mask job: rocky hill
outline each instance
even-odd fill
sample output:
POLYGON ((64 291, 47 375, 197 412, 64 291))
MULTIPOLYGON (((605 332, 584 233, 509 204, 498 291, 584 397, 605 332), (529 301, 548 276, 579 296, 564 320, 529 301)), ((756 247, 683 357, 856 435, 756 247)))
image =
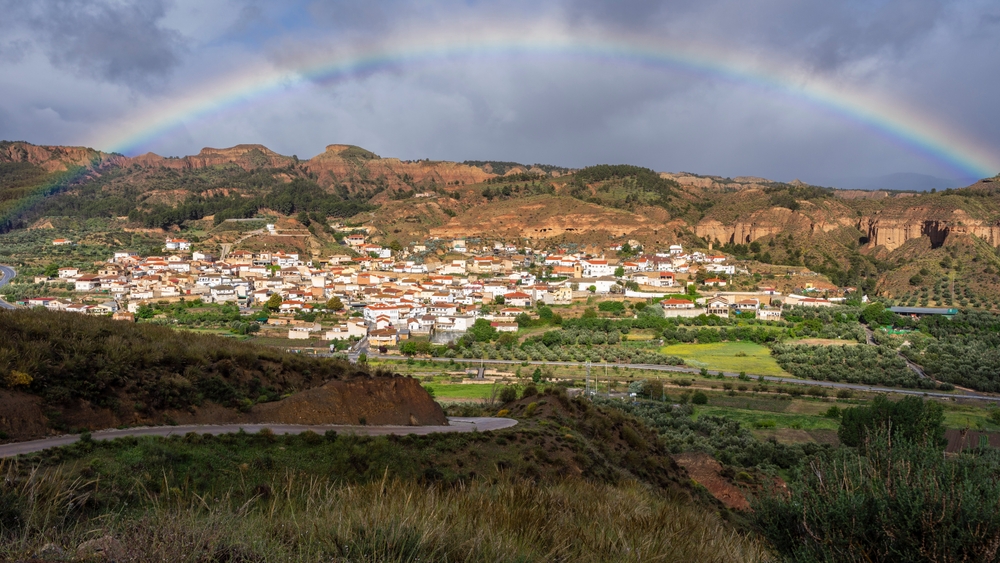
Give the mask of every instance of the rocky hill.
POLYGON ((515 242, 541 249, 558 248, 605 252, 608 245, 632 240, 648 248, 680 242, 691 248, 720 248, 745 260, 805 267, 829 277, 833 282, 920 303, 946 303, 946 298, 921 297, 921 289, 938 283, 992 305, 1000 285, 1000 268, 995 250, 1000 244, 1000 178, 985 179, 967 188, 935 193, 839 190, 751 177, 728 178, 680 173, 661 173, 630 166, 595 166, 576 171, 552 166, 487 161, 449 162, 384 158, 354 145, 329 145, 324 152, 309 159, 281 155, 257 144, 221 149, 206 148, 196 155, 177 158, 147 154, 131 158, 77 147, 36 146, 18 141, 0 143, 0 231, 22 228, 51 217, 118 217, 132 228, 161 229, 210 228, 229 218, 253 217, 265 212, 299 218, 317 240, 303 246, 317 249, 333 240, 324 225, 335 219, 367 227, 377 240, 411 243, 459 237, 515 242))

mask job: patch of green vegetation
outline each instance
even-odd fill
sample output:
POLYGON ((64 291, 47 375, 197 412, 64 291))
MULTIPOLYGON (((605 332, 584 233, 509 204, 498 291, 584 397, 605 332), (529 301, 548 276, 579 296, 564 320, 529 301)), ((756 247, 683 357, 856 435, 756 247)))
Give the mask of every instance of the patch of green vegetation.
POLYGON ((425 387, 432 389, 434 396, 438 398, 461 399, 486 399, 491 397, 494 393, 493 385, 487 384, 460 384, 438 383, 427 383, 425 387))
POLYGON ((708 344, 678 344, 666 346, 660 349, 660 353, 676 356, 684 359, 686 364, 696 367, 733 372, 739 372, 743 371, 755 375, 784 376, 788 375, 777 363, 766 347, 750 342, 724 342, 708 344))
POLYGON ((707 415, 724 417, 735 420, 748 427, 786 428, 808 430, 837 430, 840 424, 837 420, 824 417, 820 415, 812 415, 771 412, 764 412, 756 410, 748 410, 729 407, 714 407, 710 399, 709 405, 697 407, 695 411, 695 416, 707 415))

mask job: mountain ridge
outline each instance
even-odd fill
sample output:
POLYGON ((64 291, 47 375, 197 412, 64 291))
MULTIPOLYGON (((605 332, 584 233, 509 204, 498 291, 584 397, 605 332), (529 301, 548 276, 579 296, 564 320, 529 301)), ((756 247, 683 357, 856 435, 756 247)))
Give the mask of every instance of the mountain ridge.
POLYGON ((182 228, 190 222, 255 216, 261 209, 290 216, 305 213, 321 224, 334 218, 368 226, 377 240, 419 243, 436 238, 475 238, 507 241, 542 249, 578 249, 603 254, 610 245, 630 240, 650 250, 679 242, 691 248, 716 248, 749 260, 810 268, 840 285, 854 285, 891 295, 911 294, 909 270, 937 270, 946 255, 979 271, 980 293, 1000 290, 1000 269, 973 238, 994 250, 1000 246, 999 178, 984 179, 966 188, 931 193, 843 190, 743 176, 735 178, 655 171, 628 165, 599 165, 578 170, 495 161, 408 161, 381 156, 357 146, 334 143, 308 160, 279 154, 262 145, 245 144, 226 148, 204 147, 196 156, 164 157, 150 153, 132 158, 81 147, 40 146, 19 142, 0 142, 0 213, 8 216, 7 229, 24 227, 46 216, 124 217, 147 228, 182 228), (74 178, 58 180, 57 176, 75 170, 74 178))

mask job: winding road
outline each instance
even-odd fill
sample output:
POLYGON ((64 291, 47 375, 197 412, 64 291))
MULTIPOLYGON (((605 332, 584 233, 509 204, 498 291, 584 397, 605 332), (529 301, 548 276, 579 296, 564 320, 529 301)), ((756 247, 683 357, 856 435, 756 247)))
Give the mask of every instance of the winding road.
MULTIPOLYGON (((775 383, 788 383, 817 386, 833 389, 846 389, 859 391, 891 393, 929 397, 976 400, 994 402, 1000 404, 1000 396, 965 392, 950 393, 913 389, 897 388, 816 380, 805 380, 792 377, 764 376, 747 373, 754 381, 763 376, 764 381, 775 383)), ((453 359, 456 363, 504 365, 544 365, 568 367, 585 367, 585 362, 548 361, 493 360, 487 359, 453 358, 435 357, 422 359, 443 362, 448 362, 453 359)), ((668 365, 646 364, 612 364, 608 366, 621 368, 696 374, 700 373, 700 369, 668 365)), ((403 360, 400 356, 369 354, 368 358, 375 359, 403 360)), ((738 378, 740 373, 730 372, 715 372, 731 378, 738 378)), ((603 363, 591 363, 592 368, 600 368, 603 363)), ((325 357, 329 354, 318 354, 325 357)))
MULTIPOLYGON (((16 271, 8 266, 0 265, 0 287, 7 285, 16 275, 16 271)), ((15 309, 15 306, 7 302, 0 298, 0 308, 5 309, 15 309)))
MULTIPOLYGON (((449 426, 371 426, 259 424, 195 425, 185 425, 102 430, 93 432, 91 437, 95 440, 112 440, 116 438, 132 436, 161 436, 184 435, 191 432, 216 435, 240 432, 255 433, 266 427, 276 434, 297 434, 307 431, 311 431, 321 434, 331 430, 344 434, 351 434, 371 436, 390 435, 425 435, 434 433, 479 432, 504 429, 515 426, 518 421, 507 418, 482 417, 448 417, 449 426)), ((7 458, 71 444, 79 440, 79 435, 64 435, 50 438, 0 445, 0 458, 7 458)))

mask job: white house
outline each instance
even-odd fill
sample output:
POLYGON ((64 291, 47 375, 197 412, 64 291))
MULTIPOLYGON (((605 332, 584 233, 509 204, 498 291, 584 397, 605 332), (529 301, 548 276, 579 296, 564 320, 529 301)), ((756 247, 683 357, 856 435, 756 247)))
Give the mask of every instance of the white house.
POLYGON ((165 248, 168 250, 188 250, 192 247, 190 241, 183 239, 178 239, 166 238, 165 248))
POLYGON ((100 279, 98 276, 88 275, 77 277, 74 283, 75 285, 75 291, 92 291, 100 286, 100 279))
POLYGON ((606 259, 587 259, 581 261, 584 277, 600 277, 609 276, 613 274, 615 268, 606 259))
POLYGON ((595 287, 597 294, 605 294, 610 293, 612 288, 617 284, 617 280, 612 277, 606 277, 602 278, 583 278, 579 280, 573 280, 573 285, 577 291, 588 291, 591 286, 595 287))

